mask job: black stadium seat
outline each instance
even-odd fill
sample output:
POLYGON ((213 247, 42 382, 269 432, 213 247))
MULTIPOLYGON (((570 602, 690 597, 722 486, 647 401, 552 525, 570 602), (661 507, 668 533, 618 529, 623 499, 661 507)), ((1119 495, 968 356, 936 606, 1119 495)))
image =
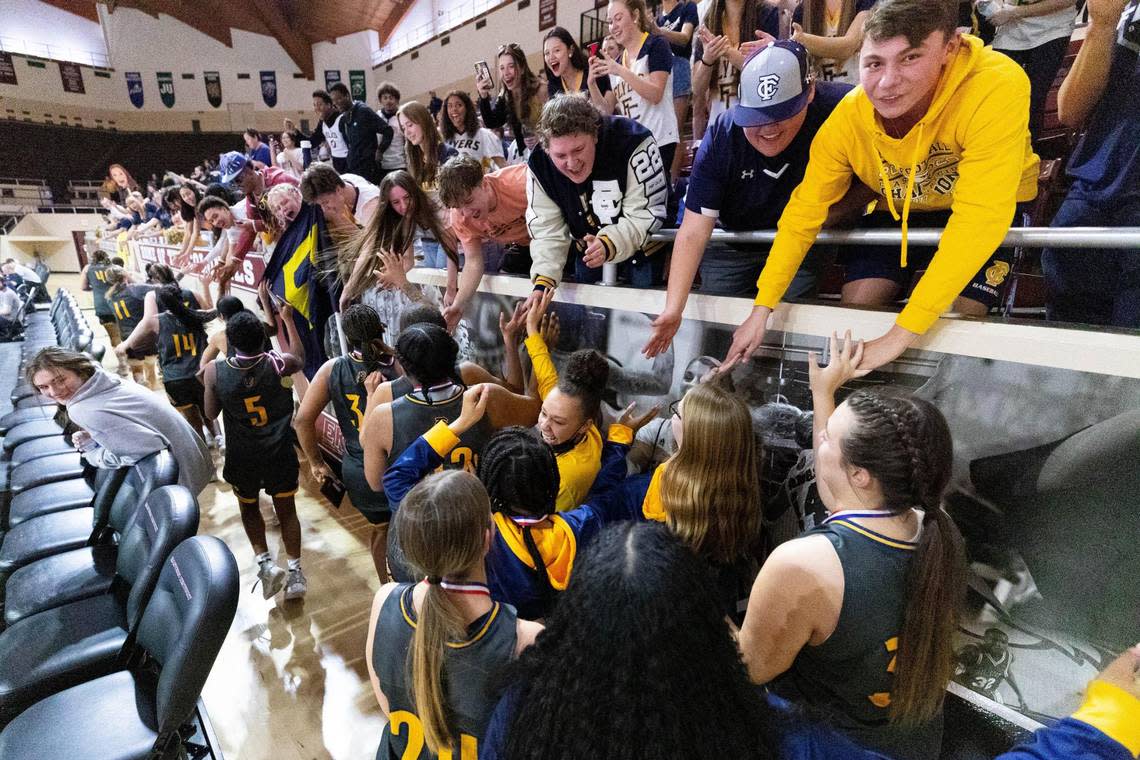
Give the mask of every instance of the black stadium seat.
POLYGON ((24 423, 11 429, 4 435, 3 444, 4 451, 10 452, 20 445, 29 441, 47 437, 62 436, 62 428, 53 420, 39 420, 37 421, 24 423))
POLYGON ((239 577, 235 559, 221 540, 211 536, 195 536, 180 544, 164 564, 157 586, 143 612, 129 668, 53 694, 27 708, 0 732, 0 756, 8 760, 71 760, 131 760, 167 756, 179 740, 179 729, 190 717, 236 612, 239 577))
POLYGON ((176 546, 197 533, 198 509, 193 496, 182 486, 167 486, 153 492, 121 539, 116 563, 110 568, 103 567, 88 554, 79 553, 53 568, 40 569, 36 583, 39 598, 23 599, 28 605, 0 636, 0 723, 5 723, 34 701, 78 683, 96 678, 121 668, 128 658, 121 657, 156 585, 164 563, 176 546))
POLYGON ((95 472, 90 483, 85 479, 75 479, 46 485, 27 490, 12 498, 5 515, 5 522, 0 523, 6 529, 43 515, 72 509, 91 508, 92 521, 96 510, 95 499, 111 500, 129 471, 127 467, 113 470, 101 469, 95 472))
POLYGON ((35 459, 13 467, 9 479, 8 490, 15 494, 40 485, 75 478, 82 477, 85 466, 79 453, 73 450, 71 451, 35 459))
POLYGON ((65 440, 61 434, 53 437, 44 437, 25 442, 11 451, 9 459, 13 466, 19 465, 43 457, 66 453, 75 453, 74 447, 65 440))
POLYGON ((57 410, 55 406, 40 406, 38 407, 17 409, 0 418, 0 435, 5 434, 16 426, 35 421, 53 421, 57 410))

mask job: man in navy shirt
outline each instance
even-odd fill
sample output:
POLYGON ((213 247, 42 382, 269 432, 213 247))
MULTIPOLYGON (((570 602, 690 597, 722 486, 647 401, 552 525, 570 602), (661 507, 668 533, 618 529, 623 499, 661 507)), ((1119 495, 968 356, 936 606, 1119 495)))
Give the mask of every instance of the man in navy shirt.
POLYGON ((346 165, 348 173, 357 174, 373 184, 378 184, 381 178, 379 167, 380 157, 393 139, 393 130, 389 123, 363 102, 353 100, 347 86, 340 82, 330 86, 329 93, 335 107, 342 115, 340 127, 348 146, 346 165))
POLYGON ((251 128, 247 128, 243 133, 243 139, 247 149, 246 154, 252 161, 259 162, 264 166, 268 166, 272 165, 269 147, 261 141, 261 134, 257 129, 251 128))
MULTIPOLYGON (((803 180, 812 139, 838 102, 851 88, 847 84, 811 81, 807 51, 798 43, 781 39, 750 54, 741 72, 739 105, 721 115, 704 136, 692 170, 685 201, 685 213, 674 245, 665 310, 654 322, 654 331, 644 350, 652 357, 666 349, 681 323, 681 316, 698 267, 702 276, 702 291, 713 295, 753 296, 756 280, 766 261, 767 245, 739 245, 705 251, 717 221, 728 231, 774 229, 793 190, 803 180)), ((803 296, 815 289, 817 277, 811 253, 789 289, 790 297, 803 296)))
MULTIPOLYGON (((1140 0, 1088 0, 1089 23, 1086 38, 1058 96, 1058 116, 1065 125, 1075 129, 1086 126, 1087 132, 1073 153, 1067 170, 1074 182, 1052 223, 1053 227, 1095 226, 1100 227, 1140 227, 1140 109, 1140 0)), ((1041 260, 1049 291, 1048 314, 1051 319, 1140 328, 1140 249, 1101 250, 1045 249, 1041 260)))

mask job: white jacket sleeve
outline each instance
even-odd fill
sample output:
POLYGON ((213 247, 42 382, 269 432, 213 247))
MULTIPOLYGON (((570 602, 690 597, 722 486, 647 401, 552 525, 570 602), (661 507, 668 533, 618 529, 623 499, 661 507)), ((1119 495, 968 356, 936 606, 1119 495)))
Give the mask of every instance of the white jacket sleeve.
POLYGON ((532 260, 531 278, 534 284, 553 289, 559 284, 573 240, 567 223, 560 208, 548 195, 532 171, 528 167, 526 186, 527 201, 526 222, 530 239, 530 252, 532 260))
POLYGON ((597 234, 607 246, 607 261, 618 262, 629 259, 646 246, 649 236, 660 229, 665 221, 668 186, 662 159, 656 141, 650 135, 639 145, 628 160, 626 185, 622 200, 622 213, 614 223, 600 228, 597 234))

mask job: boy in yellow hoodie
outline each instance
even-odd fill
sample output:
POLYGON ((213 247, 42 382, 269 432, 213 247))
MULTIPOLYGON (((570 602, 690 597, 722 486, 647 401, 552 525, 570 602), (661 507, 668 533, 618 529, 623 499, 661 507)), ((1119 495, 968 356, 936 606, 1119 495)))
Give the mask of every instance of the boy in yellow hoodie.
POLYGON ((1031 147, 1028 129, 1029 82, 1019 66, 970 35, 959 35, 951 5, 937 0, 881 0, 868 17, 860 60, 860 85, 841 101, 816 136, 803 182, 796 188, 779 222, 777 236, 759 279, 754 311, 736 331, 722 371, 749 357, 761 345, 767 321, 815 239, 831 207, 842 198, 856 179, 878 195, 878 214, 889 213, 903 228, 898 267, 860 266, 855 252, 847 269, 859 278, 843 287, 846 303, 879 304, 893 301, 911 272, 926 262, 908 260, 907 233, 911 212, 942 212, 922 221, 945 220, 945 229, 927 269, 891 330, 866 345, 860 369, 870 370, 896 358, 957 299, 956 309, 979 316, 997 301, 997 289, 1009 271, 1009 264, 994 254, 1012 223, 1017 203, 1035 198, 1038 160, 1031 147))

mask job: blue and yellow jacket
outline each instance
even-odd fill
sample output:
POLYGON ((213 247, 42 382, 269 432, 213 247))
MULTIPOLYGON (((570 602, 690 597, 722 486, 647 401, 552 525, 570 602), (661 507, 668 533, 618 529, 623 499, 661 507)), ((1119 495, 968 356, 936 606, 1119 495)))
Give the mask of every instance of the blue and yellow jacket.
MULTIPOLYGON (((625 457, 633 432, 624 426, 615 426, 627 432, 619 432, 619 440, 610 439, 603 448, 600 469, 587 503, 574 509, 552 515, 541 524, 532 526, 530 530, 539 553, 545 561, 547 575, 554 590, 560 592, 568 584, 577 554, 607 523, 633 517, 630 506, 635 500, 640 509, 640 500, 628 496, 621 487, 626 471, 625 457)), ((543 594, 535 575, 535 566, 524 542, 523 528, 505 514, 493 513, 493 520, 496 527, 486 562, 488 585, 494 599, 511 604, 516 608, 520 617, 527 619, 541 618, 550 613, 551 601, 543 594)), ((410 446, 386 469, 383 486, 393 509, 420 479, 438 467, 459 440, 445 423, 439 422, 410 446)))

